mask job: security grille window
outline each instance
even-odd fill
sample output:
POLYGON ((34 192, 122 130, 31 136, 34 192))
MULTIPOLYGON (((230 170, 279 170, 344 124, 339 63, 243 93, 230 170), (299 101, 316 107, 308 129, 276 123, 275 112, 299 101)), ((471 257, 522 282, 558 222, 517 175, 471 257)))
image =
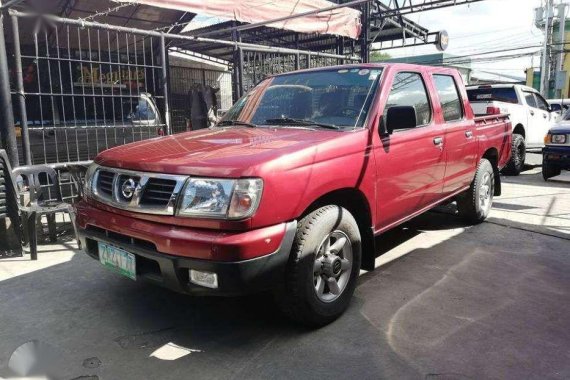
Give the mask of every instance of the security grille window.
POLYGON ((384 119, 389 108, 396 106, 411 106, 415 108, 416 112, 417 122, 416 126, 427 125, 431 120, 432 112, 425 85, 420 74, 407 72, 404 72, 396 74, 384 113, 384 119))
POLYGON ((457 121, 463 119, 463 109, 461 103, 461 99, 454 79, 452 76, 444 75, 434 75, 435 84, 441 104, 443 115, 445 122, 457 121))

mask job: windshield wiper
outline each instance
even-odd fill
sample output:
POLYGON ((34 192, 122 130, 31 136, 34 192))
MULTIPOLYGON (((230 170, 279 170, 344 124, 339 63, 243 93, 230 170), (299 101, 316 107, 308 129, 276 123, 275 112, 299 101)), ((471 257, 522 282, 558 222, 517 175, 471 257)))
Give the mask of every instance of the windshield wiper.
POLYGON ((300 119, 285 117, 281 118, 277 118, 267 119, 264 121, 270 125, 272 124, 279 125, 292 125, 311 126, 315 126, 325 128, 338 130, 339 128, 338 126, 330 124, 320 123, 307 119, 300 119))
POLYGON ((255 124, 236 120, 223 120, 218 123, 217 126, 234 126, 232 125, 239 126, 243 126, 253 128, 259 127, 255 124))

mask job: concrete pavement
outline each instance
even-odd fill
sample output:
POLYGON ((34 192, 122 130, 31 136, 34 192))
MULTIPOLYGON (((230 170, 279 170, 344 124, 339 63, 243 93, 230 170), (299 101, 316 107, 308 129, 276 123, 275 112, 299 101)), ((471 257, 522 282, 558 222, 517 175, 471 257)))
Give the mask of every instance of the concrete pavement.
POLYGON ((38 263, 19 258, 0 260, 0 377, 12 375, 6 366, 14 350, 27 341, 37 340, 54 352, 60 378, 138 379, 151 378, 246 379, 279 378, 440 379, 565 379, 570 376, 570 176, 558 177, 555 182, 543 182, 538 169, 532 168, 520 177, 505 179, 504 195, 497 200, 489 222, 468 228, 445 207, 426 214, 378 238, 377 271, 362 274, 351 308, 337 322, 313 332, 284 320, 267 295, 233 299, 192 298, 119 277, 86 256, 74 253, 72 240, 60 246, 42 246, 38 263))

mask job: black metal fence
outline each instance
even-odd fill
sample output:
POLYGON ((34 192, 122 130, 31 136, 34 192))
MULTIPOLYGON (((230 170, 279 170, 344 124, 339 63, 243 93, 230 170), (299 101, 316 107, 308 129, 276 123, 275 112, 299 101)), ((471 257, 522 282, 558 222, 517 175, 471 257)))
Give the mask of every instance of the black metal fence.
POLYGON ((172 129, 173 133, 182 132, 186 130, 189 111, 189 106, 188 94, 194 86, 199 85, 209 86, 220 90, 216 93, 218 110, 226 111, 233 103, 232 94, 232 87, 231 72, 222 70, 214 70, 176 66, 169 66, 170 92, 170 99, 172 118, 172 129))
POLYGON ((7 48, 13 52, 15 69, 11 74, 11 83, 15 112, 16 134, 20 143, 20 162, 30 164, 80 161, 93 159, 101 151, 115 146, 156 136, 159 130, 166 129, 167 125, 161 117, 166 104, 162 75, 165 63, 161 53, 161 42, 159 38, 88 27, 50 23, 38 18, 31 25, 30 20, 25 20, 26 28, 33 27, 30 41, 28 32, 23 41, 19 17, 12 14, 12 44, 7 48))
POLYGON ((219 40, 136 29, 53 16, 38 17, 11 10, 6 46, 13 59, 10 65, 10 89, 14 111, 14 127, 20 162, 26 164, 74 162, 91 160, 101 151, 127 143, 185 130, 186 108, 185 97, 193 84, 202 84, 218 88, 218 107, 225 111, 232 102, 232 81, 239 86, 239 91, 234 91, 233 101, 267 75, 308 67, 336 64, 357 59, 327 52, 312 52, 258 45, 235 41, 219 40), (195 44, 208 44, 234 50, 239 60, 227 63, 232 72, 169 66, 168 51, 184 45, 190 50, 195 44))
POLYGON ((265 52, 245 51, 243 55, 243 88, 245 92, 253 87, 267 76, 270 75, 279 74, 303 68, 331 66, 342 64, 343 60, 338 58, 324 57, 317 54, 313 55, 289 54, 265 52))

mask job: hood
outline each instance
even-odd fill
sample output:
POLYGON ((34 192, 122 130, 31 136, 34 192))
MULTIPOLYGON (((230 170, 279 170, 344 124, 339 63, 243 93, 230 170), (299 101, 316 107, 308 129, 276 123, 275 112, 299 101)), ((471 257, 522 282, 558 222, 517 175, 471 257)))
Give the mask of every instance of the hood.
POLYGON ((111 167, 142 171, 173 174, 233 177, 258 175, 261 169, 273 170, 278 166, 281 170, 308 164, 316 149, 317 144, 323 141, 342 137, 343 133, 334 131, 285 128, 259 128, 233 127, 231 128, 213 128, 150 139, 113 148, 99 154, 95 160, 98 164, 111 167))
POLYGON ((551 133, 559 133, 570 134, 570 120, 564 120, 556 123, 550 130, 551 133))

